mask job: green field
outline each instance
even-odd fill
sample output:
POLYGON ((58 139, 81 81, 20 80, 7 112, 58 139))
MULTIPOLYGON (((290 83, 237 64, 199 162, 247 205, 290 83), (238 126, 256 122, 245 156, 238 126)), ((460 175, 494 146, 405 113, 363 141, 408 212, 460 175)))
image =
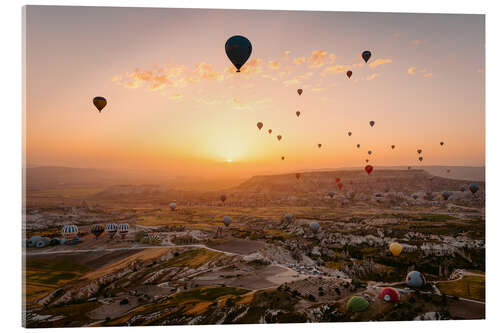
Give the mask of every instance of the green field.
POLYGON ((480 276, 473 275, 469 276, 465 276, 461 279, 456 281, 444 282, 439 282, 438 286, 442 293, 447 295, 456 296, 464 298, 468 298, 483 301, 485 300, 485 276, 480 276))

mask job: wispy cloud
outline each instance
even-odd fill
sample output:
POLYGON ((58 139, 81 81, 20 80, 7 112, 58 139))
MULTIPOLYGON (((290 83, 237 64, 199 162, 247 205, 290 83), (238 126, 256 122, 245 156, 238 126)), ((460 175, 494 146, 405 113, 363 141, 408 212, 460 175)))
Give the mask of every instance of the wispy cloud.
POLYGON ((417 68, 415 67, 412 67, 408 68, 408 73, 409 75, 413 75, 415 72, 417 68))
POLYGON ((392 63, 392 60, 390 59, 386 59, 380 58, 378 59, 377 59, 371 63, 370 62, 370 67, 373 68, 374 68, 381 65, 389 63, 392 63))
POLYGON ((380 77, 380 74, 379 73, 375 73, 371 75, 366 78, 367 81, 369 81, 373 80, 378 77, 380 77))
POLYGON ((295 58, 294 60, 294 64, 299 65, 305 62, 306 60, 306 58, 304 57, 298 57, 300 58, 295 58))
POLYGON ((424 77, 431 77, 434 75, 431 73, 428 73, 424 74, 424 77))
POLYGON ((281 64, 279 61, 269 61, 268 63, 268 67, 271 69, 275 70, 280 68, 281 64))

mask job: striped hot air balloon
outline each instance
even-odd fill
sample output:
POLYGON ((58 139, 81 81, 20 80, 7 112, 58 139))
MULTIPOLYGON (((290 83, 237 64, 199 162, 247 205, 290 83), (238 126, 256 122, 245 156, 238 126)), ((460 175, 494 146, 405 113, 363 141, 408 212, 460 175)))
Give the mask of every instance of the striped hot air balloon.
POLYGON ((97 225, 92 225, 91 230, 90 230, 92 234, 94 234, 96 241, 100 235, 105 231, 105 227, 104 226, 100 224, 95 224, 97 225))
POLYGON ((77 238, 78 232, 78 227, 75 225, 67 225, 62 228, 61 233, 63 237, 69 240, 71 240, 75 238, 77 238))
POLYGON ((113 223, 108 223, 110 224, 106 224, 105 228, 106 232, 109 236, 110 239, 112 239, 116 233, 118 229, 118 228, 117 224, 113 223))
POLYGON ((127 223, 123 223, 118 225, 118 231, 121 236, 122 239, 124 239, 129 231, 129 225, 127 223))

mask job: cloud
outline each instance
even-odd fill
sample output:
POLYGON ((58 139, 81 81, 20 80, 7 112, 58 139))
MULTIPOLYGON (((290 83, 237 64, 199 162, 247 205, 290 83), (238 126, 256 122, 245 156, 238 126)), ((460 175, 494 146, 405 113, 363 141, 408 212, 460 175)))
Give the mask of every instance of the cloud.
POLYGON ((431 77, 434 75, 431 73, 428 73, 424 74, 424 77, 431 77))
POLYGON ((289 86, 291 85, 300 83, 301 82, 297 79, 299 78, 294 78, 292 79, 283 81, 283 83, 285 86, 289 86))
POLYGON ((305 62, 306 60, 306 58, 304 57, 298 57, 300 58, 295 58, 294 60, 294 64, 299 65, 305 62))
POLYGON ((427 69, 425 68, 423 69, 421 69, 420 72, 423 73, 427 72, 427 69))
POLYGON ((408 73, 409 75, 413 75, 417 68, 415 67, 411 67, 409 68, 408 69, 408 73))
POLYGON ((268 67, 274 70, 279 69, 281 65, 279 61, 269 61, 268 63, 268 67))
MULTIPOLYGON (((320 67, 324 65, 326 60, 329 59, 331 60, 327 51, 321 50, 316 50, 314 51, 313 51, 308 59, 308 66, 311 68, 316 68, 320 67)), ((331 55, 333 56, 333 60, 335 59, 335 55, 331 55)))
POLYGON ((366 80, 370 81, 380 76, 380 74, 376 73, 373 74, 366 78, 366 80))
POLYGON ((169 99, 174 100, 179 100, 183 98, 183 95, 179 93, 175 93, 177 94, 173 94, 169 96, 169 99))
POLYGON ((475 71, 479 73, 484 73, 484 69, 483 68, 479 68, 475 71))
POLYGON ((395 38, 400 38, 401 36, 401 34, 399 33, 396 33, 392 34, 392 37, 395 38))
POLYGON ((322 71, 322 73, 327 74, 334 74, 343 73, 349 69, 351 67, 347 65, 332 65, 327 67, 322 71))
POLYGON ((374 68, 381 65, 388 63, 392 63, 392 60, 390 59, 386 59, 380 58, 378 59, 377 59, 371 63, 370 62, 370 67, 373 68, 374 68))
POLYGON ((410 42, 411 44, 417 46, 415 45, 420 45, 422 41, 417 39, 415 40, 413 40, 410 42))

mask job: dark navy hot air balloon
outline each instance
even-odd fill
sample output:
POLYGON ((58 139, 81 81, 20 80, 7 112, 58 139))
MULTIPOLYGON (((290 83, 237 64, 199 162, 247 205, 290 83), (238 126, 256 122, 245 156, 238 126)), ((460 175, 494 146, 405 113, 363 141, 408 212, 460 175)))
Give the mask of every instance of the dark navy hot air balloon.
POLYGON ((367 50, 362 52, 362 57, 366 64, 368 62, 371 56, 371 52, 367 50))
POLYGON ((226 54, 237 70, 237 72, 240 72, 240 68, 244 65, 249 58, 251 54, 252 50, 252 46, 249 40, 242 36, 237 35, 233 36, 226 41, 225 48, 226 54))
POLYGON ((98 97, 94 97, 93 102, 94 106, 98 109, 99 113, 101 112, 103 108, 107 105, 107 102, 105 98, 100 96, 96 96, 98 97))

